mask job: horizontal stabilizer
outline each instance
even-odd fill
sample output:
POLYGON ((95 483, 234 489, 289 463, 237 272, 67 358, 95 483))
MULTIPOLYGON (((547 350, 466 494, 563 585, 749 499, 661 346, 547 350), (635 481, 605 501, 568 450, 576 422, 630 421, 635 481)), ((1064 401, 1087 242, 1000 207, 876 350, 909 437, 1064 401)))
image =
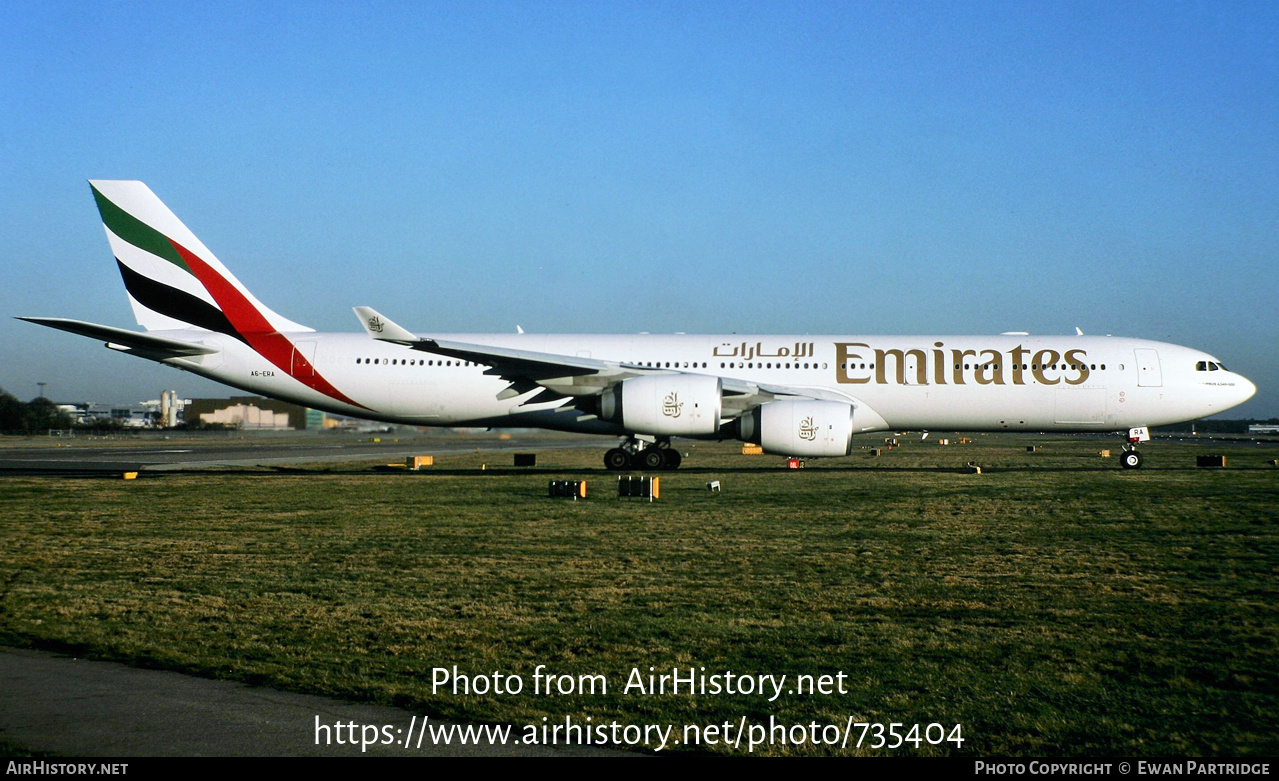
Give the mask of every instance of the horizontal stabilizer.
POLYGON ((59 318, 18 317, 17 319, 104 341, 111 346, 164 354, 170 357, 179 357, 211 354, 219 352, 218 348, 195 343, 151 335, 134 331, 75 320, 59 318))

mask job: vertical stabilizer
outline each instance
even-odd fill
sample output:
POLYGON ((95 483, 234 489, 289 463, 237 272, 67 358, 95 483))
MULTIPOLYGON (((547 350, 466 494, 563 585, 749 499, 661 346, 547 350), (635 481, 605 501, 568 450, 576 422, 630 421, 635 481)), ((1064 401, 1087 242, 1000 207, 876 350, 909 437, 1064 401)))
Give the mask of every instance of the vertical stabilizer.
POLYGON ((121 272, 138 323, 148 330, 180 329, 194 327, 220 332, 245 340, 248 333, 307 332, 314 330, 280 316, 257 300, 159 199, 144 183, 138 181, 92 180, 91 185, 111 248, 121 272))

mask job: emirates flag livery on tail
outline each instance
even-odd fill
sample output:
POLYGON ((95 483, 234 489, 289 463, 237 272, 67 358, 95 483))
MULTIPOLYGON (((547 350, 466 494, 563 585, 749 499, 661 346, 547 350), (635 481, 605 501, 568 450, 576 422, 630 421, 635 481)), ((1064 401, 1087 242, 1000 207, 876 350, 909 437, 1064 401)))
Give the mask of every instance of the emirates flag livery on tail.
POLYGON ((107 347, 199 374, 239 389, 343 415, 410 425, 528 427, 617 436, 622 442, 604 455, 608 468, 677 468, 681 459, 670 438, 737 439, 760 444, 767 452, 796 457, 842 456, 851 452, 854 434, 887 430, 1126 432, 1122 465, 1130 469, 1142 463, 1135 444, 1148 438, 1147 427, 1182 422, 1220 413, 1252 397, 1256 387, 1212 356, 1188 347, 1131 338, 1005 334, 986 336, 632 335, 415 334, 368 307, 355 307, 364 333, 320 333, 287 319, 262 304, 146 186, 138 181, 91 181, 92 191, 138 324, 146 333, 60 318, 20 318, 104 341, 107 347))

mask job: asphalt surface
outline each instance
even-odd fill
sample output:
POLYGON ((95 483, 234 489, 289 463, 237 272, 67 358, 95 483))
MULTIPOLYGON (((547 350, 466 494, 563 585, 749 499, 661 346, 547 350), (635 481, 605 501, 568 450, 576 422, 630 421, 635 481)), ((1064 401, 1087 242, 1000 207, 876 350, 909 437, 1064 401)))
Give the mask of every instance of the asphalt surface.
POLYGON ((53 441, 48 444, 26 442, 20 447, 0 447, 0 474, 87 474, 132 471, 164 471, 341 462, 380 459, 392 462, 413 455, 442 455, 475 452, 530 452, 570 448, 599 448, 601 453, 612 444, 610 438, 553 435, 522 436, 502 441, 496 437, 464 437, 404 438, 389 434, 352 438, 327 437, 322 435, 292 439, 253 436, 242 439, 187 438, 177 435, 170 439, 127 440, 97 443, 84 440, 53 441))
MULTIPOLYGON (((479 745, 461 745, 454 730, 452 743, 432 743, 429 736, 418 745, 423 716, 406 710, 343 702, 316 696, 275 691, 232 682, 219 681, 23 649, 0 648, 0 737, 28 750, 83 757, 211 756, 215 757, 372 756, 418 757, 499 756, 636 756, 623 752, 584 746, 552 747, 484 741, 479 745), (396 740, 395 745, 382 744, 388 734, 396 740)), ((447 730, 449 724, 428 719, 429 726, 447 730)), ((510 738, 517 739, 523 730, 512 729, 510 738)))

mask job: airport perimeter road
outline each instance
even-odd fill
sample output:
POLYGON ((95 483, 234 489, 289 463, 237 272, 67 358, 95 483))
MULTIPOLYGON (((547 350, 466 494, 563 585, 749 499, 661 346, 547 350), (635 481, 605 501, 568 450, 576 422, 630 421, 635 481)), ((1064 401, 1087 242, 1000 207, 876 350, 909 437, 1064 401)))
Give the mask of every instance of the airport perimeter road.
POLYGON ((501 440, 495 437, 423 438, 404 438, 394 442, 395 435, 382 435, 383 442, 372 442, 370 437, 331 440, 323 437, 282 440, 252 437, 221 440, 198 439, 146 440, 133 443, 96 444, 71 440, 65 443, 35 444, 28 441, 21 446, 0 448, 0 472, 91 470, 106 471, 153 471, 341 462, 378 459, 393 460, 412 455, 445 455, 481 451, 506 452, 598 447, 602 451, 612 440, 602 437, 530 436, 501 440))
MULTIPOLYGON (((633 756, 637 755, 588 747, 546 747, 534 745, 461 745, 454 730, 452 745, 435 745, 424 739, 420 747, 405 748, 399 735, 400 745, 373 744, 362 750, 360 734, 381 740, 386 726, 407 732, 412 724, 421 725, 422 715, 398 709, 347 703, 315 696, 274 691, 231 682, 202 679, 171 672, 138 669, 114 663, 87 660, 22 649, 0 648, 0 736, 26 749, 66 756, 116 757, 135 756, 601 756, 633 756), (356 744, 351 746, 349 728, 338 746, 336 725, 353 725, 356 744), (361 733, 364 725, 376 725, 377 732, 361 733)), ((451 725, 430 721, 431 726, 446 729, 451 725)))

